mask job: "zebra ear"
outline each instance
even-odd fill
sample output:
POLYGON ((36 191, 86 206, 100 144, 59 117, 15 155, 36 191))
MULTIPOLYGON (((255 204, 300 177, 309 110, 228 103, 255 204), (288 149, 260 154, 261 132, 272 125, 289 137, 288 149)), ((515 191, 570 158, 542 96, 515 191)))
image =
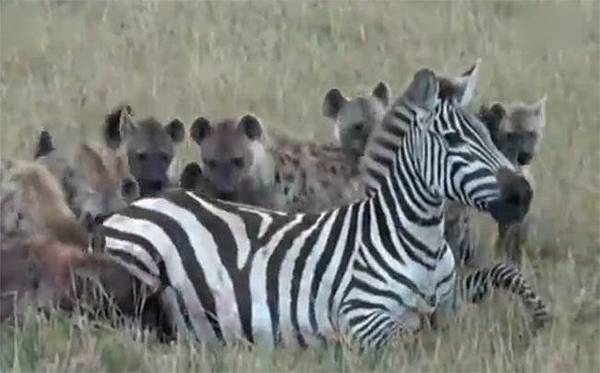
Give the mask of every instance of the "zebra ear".
POLYGON ((405 91, 403 96, 406 100, 414 105, 416 125, 425 130, 428 129, 433 122, 431 113, 434 113, 436 104, 438 99, 439 88, 440 89, 438 80, 433 71, 426 68, 421 68, 415 75, 409 86, 405 91))
POLYGON ((422 109, 430 112, 434 111, 439 89, 439 85, 436 77, 433 71, 422 67, 414 76, 413 80, 403 94, 404 98, 422 109))

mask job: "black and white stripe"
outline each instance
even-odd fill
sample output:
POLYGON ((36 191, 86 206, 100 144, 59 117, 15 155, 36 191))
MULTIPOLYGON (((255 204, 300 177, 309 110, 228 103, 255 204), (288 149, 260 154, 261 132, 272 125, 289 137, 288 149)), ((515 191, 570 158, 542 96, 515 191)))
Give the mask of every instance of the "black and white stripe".
MULTIPOLYGON (((470 281, 476 286, 456 287, 454 258, 443 238, 442 217, 445 194, 450 193, 454 198, 483 206, 498 195, 497 185, 491 184, 489 176, 504 161, 482 143, 475 153, 466 149, 449 149, 439 129, 425 130, 412 118, 409 130, 395 156, 388 174, 378 179, 378 190, 368 199, 318 214, 285 214, 254 207, 203 198, 193 192, 173 191, 159 197, 145 198, 106 220, 98 233, 104 238, 104 250, 126 265, 141 280, 163 291, 163 303, 180 329, 188 329, 201 341, 225 343, 240 339, 271 346, 280 343, 306 345, 322 344, 346 336, 366 347, 379 347, 395 334, 419 329, 422 316, 428 317, 438 312, 450 312, 463 300, 477 300, 475 289, 486 292, 491 277, 470 281), (466 157, 476 157, 479 162, 465 162, 466 157)), ((406 110, 411 109, 411 104, 405 101, 406 110)))

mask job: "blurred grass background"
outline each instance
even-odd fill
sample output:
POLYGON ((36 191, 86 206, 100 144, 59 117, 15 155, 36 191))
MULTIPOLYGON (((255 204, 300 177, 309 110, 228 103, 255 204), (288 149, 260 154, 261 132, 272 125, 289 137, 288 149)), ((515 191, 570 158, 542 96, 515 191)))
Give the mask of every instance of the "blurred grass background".
MULTIPOLYGON (((69 149, 81 140, 98 141, 104 114, 119 102, 128 101, 138 116, 153 115, 162 120, 178 117, 188 125, 199 115, 212 119, 236 116, 252 110, 270 127, 302 139, 331 140, 332 127, 320 114, 323 95, 330 87, 338 87, 347 95, 367 94, 380 79, 389 82, 395 95, 401 92, 418 67, 426 65, 441 73, 457 75, 481 56, 483 63, 473 110, 482 102, 522 100, 532 102, 547 93, 547 126, 542 150, 533 167, 537 186, 532 209, 534 220, 526 268, 536 279, 536 285, 549 302, 556 319, 551 328, 533 340, 515 338, 524 332, 524 319, 508 301, 464 314, 447 332, 423 336, 417 343, 387 350, 383 359, 367 359, 342 351, 282 351, 261 354, 240 348, 212 352, 184 341, 171 346, 158 345, 129 331, 92 328, 86 321, 58 316, 46 322, 34 318, 17 328, 3 327, 0 333, 0 371, 69 370, 239 370, 274 371, 291 370, 330 370, 563 371, 589 371, 599 366, 600 300, 600 3, 596 1, 446 2, 255 1, 251 2, 43 1, 0 1, 0 155, 30 158, 39 129, 49 128, 60 146, 69 149)), ((482 219, 480 245, 486 253, 496 237, 488 219, 482 219)), ((188 140, 181 151, 185 159, 199 158, 199 150, 188 140)))

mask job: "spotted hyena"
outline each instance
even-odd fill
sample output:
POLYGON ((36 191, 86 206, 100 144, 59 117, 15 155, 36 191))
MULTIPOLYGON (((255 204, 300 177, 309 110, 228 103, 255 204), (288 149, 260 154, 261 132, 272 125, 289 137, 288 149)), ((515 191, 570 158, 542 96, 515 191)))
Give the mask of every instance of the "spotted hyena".
POLYGON ((122 318, 115 315, 128 317, 143 327, 158 331, 160 337, 170 337, 171 329, 160 307, 157 295, 146 292, 139 281, 129 274, 126 268, 99 254, 86 252, 80 245, 65 243, 43 234, 38 234, 0 241, 0 322, 13 318, 19 318, 27 309, 44 310, 59 308, 68 312, 76 309, 91 318, 100 319, 122 325, 122 318))
POLYGON ((78 221, 66 202, 65 196, 58 180, 43 166, 34 162, 6 159, 1 161, 0 172, 0 236, 4 242, 17 237, 26 237, 38 234, 43 234, 54 239, 65 243, 83 246, 87 245, 88 240, 86 231, 78 221))
POLYGON ((134 176, 139 186, 141 197, 156 194, 172 184, 172 170, 177 164, 175 152, 175 147, 185 139, 185 129, 183 124, 179 119, 175 119, 166 124, 161 123, 152 116, 141 120, 134 120, 130 105, 122 105, 109 114, 105 118, 104 136, 107 146, 112 149, 123 149, 127 156, 130 170, 134 176))
POLYGON ((265 127, 259 118, 252 114, 247 114, 238 119, 228 119, 212 124, 206 119, 201 117, 195 120, 191 128, 191 137, 199 146, 203 163, 202 170, 197 166, 189 166, 190 175, 196 175, 205 192, 214 197, 286 211, 314 212, 329 208, 357 198, 361 195, 354 161, 338 148, 331 146, 295 141, 283 136, 268 134, 265 127))
POLYGON ((90 230, 104 218, 114 212, 126 206, 139 196, 138 185, 130 172, 126 156, 114 150, 89 144, 80 144, 72 160, 62 156, 55 147, 51 136, 47 131, 43 131, 40 135, 36 152, 36 162, 47 167, 60 182, 68 205, 81 223, 90 230))
POLYGON ((351 158, 357 161, 363 154, 369 136, 374 127, 381 122, 388 109, 390 103, 391 91, 387 83, 381 82, 376 85, 369 97, 358 97, 351 99, 345 97, 339 89, 333 88, 328 91, 325 96, 322 107, 322 111, 323 115, 334 123, 336 137, 343 151, 347 153, 351 158))
MULTIPOLYGON (((487 125, 494 143, 513 163, 519 167, 527 178, 532 186, 534 182, 533 177, 530 171, 530 164, 540 149, 546 122, 546 98, 545 96, 537 102, 532 104, 518 102, 507 105, 496 103, 489 107, 482 106, 479 113, 479 118, 487 125)), ((511 259, 518 261, 522 254, 521 247, 527 238, 530 219, 527 215, 522 222, 510 225, 498 224, 498 239, 496 245, 498 249, 506 252, 511 259)))

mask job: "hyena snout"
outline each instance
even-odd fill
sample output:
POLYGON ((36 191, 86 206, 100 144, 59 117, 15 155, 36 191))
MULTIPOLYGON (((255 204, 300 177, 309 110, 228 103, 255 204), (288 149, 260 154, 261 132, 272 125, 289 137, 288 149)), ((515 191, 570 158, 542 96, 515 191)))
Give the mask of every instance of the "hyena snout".
POLYGON ((529 210, 530 204, 533 197, 533 191, 528 181, 521 175, 513 172, 507 169, 500 169, 497 174, 497 178, 500 189, 500 197, 490 204, 490 212, 495 220, 501 223, 513 223, 522 220, 529 210))
POLYGON ((143 179, 139 181, 140 191, 141 196, 147 196, 154 195, 160 192, 166 187, 168 183, 166 178, 159 178, 143 179))
POLYGON ((102 224, 110 215, 111 214, 96 214, 94 215, 89 212, 85 214, 83 223, 88 232, 92 232, 96 226, 98 226, 102 224))
POLYGON ((517 156, 517 160, 518 164, 522 166, 524 165, 528 165, 531 161, 533 157, 533 153, 531 152, 525 151, 521 151, 523 152, 519 152, 517 156))

